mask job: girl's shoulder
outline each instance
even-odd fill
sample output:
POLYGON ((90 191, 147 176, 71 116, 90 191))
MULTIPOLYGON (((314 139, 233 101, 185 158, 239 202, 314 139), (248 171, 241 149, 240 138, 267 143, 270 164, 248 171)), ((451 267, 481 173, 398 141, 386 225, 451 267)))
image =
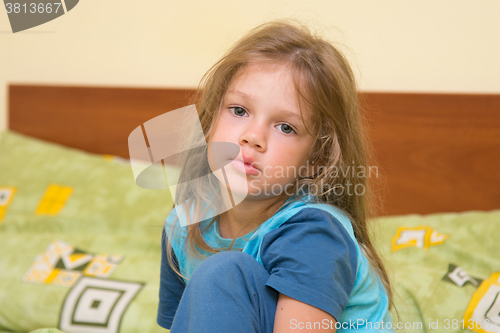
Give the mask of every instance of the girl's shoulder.
MULTIPOLYGON (((287 240, 296 243, 297 234, 300 234, 300 239, 307 241, 303 238, 307 235, 317 235, 321 234, 326 235, 343 235, 347 242, 356 248, 355 253, 358 253, 359 247, 353 232, 352 226, 348 217, 339 209, 333 206, 317 202, 312 196, 303 196, 299 198, 292 197, 269 219, 260 225, 254 232, 244 249, 244 251, 255 257, 258 261, 262 263, 260 255, 264 239, 268 241, 279 238, 280 242, 287 240)), ((312 238, 314 243, 314 237, 307 237, 310 241, 312 238)))
POLYGON ((270 220, 272 220, 270 224, 272 228, 278 227, 295 217, 301 217, 293 219, 294 223, 301 222, 310 222, 310 220, 318 221, 319 220, 335 220, 342 225, 352 239, 356 241, 351 221, 346 213, 341 209, 335 206, 328 204, 319 202, 311 195, 306 195, 299 197, 291 197, 274 215, 270 220), (307 214, 304 214, 304 210, 307 210, 307 214))

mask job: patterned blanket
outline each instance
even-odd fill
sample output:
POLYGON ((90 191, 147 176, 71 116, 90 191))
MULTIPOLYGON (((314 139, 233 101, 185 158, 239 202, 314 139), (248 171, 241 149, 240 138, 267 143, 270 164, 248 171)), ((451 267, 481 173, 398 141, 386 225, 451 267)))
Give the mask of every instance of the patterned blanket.
MULTIPOLYGON (((75 332, 103 333, 122 332, 166 332, 156 324, 159 283, 161 232, 164 220, 173 204, 168 190, 144 190, 135 185, 129 162, 112 156, 94 155, 34 139, 12 132, 4 132, 0 141, 0 332, 70 333, 75 332)), ((500 256, 500 211, 437 214, 425 216, 413 215, 380 218, 372 222, 374 238, 390 272, 396 296, 396 309, 393 313, 394 326, 408 332, 457 332, 468 331, 500 333, 500 256)), ((179 170, 169 167, 166 178, 176 178, 179 170)))

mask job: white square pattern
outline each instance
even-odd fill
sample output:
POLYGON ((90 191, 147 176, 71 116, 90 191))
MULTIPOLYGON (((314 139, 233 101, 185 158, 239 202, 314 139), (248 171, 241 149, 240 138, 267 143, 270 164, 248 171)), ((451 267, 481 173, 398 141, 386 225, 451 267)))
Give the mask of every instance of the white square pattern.
POLYGON ((118 332, 121 319, 127 307, 142 287, 141 283, 118 281, 87 277, 82 277, 73 287, 69 292, 63 305, 59 327, 62 330, 69 333, 113 333, 118 332))

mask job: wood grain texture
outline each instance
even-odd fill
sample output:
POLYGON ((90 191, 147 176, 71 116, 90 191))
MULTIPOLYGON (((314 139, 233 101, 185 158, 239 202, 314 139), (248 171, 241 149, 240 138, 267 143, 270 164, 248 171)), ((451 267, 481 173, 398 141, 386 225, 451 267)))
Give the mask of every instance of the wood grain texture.
POLYGON ((131 131, 144 122, 163 113, 191 104, 194 90, 178 89, 148 89, 126 88, 39 86, 10 85, 9 90, 9 128, 38 138, 91 152, 105 154, 112 154, 128 158, 128 137, 131 131))
MULTIPOLYGON (((360 95, 368 132, 372 144, 375 157, 369 164, 378 168, 378 177, 373 177, 375 193, 383 200, 383 205, 378 210, 378 215, 392 215, 413 213, 456 212, 471 210, 483 210, 500 209, 500 95, 362 93, 360 95)), ((9 86, 9 128, 31 136, 96 153, 113 154, 128 158, 127 138, 131 131, 144 122, 163 113, 192 103, 194 90, 184 89, 158 89, 13 85, 9 86)))
POLYGON ((379 194, 384 194, 384 209, 380 212, 390 215, 412 213, 456 212, 471 210, 488 210, 500 208, 500 95, 409 94, 377 93, 364 93, 361 97, 367 119, 376 160, 372 163, 378 165, 381 175, 375 187, 379 194))

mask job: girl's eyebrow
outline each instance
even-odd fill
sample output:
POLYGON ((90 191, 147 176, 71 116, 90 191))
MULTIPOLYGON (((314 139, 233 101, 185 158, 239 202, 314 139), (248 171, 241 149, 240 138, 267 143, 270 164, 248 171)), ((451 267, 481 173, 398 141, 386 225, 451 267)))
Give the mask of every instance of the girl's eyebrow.
MULTIPOLYGON (((302 119, 301 115, 298 114, 291 111, 285 110, 282 109, 281 112, 284 116, 292 118, 298 121, 302 121, 302 119)), ((228 96, 229 94, 238 95, 244 98, 251 99, 253 99, 253 96, 250 95, 241 91, 235 90, 231 90, 227 92, 228 96)))
POLYGON ((252 96, 241 91, 233 90, 231 90, 227 92, 228 96, 230 94, 236 95, 239 95, 244 98, 247 98, 252 99, 252 96))
POLYGON ((302 123, 302 117, 299 115, 293 112, 285 110, 282 110, 281 113, 286 117, 292 118, 296 121, 300 123, 302 123))

